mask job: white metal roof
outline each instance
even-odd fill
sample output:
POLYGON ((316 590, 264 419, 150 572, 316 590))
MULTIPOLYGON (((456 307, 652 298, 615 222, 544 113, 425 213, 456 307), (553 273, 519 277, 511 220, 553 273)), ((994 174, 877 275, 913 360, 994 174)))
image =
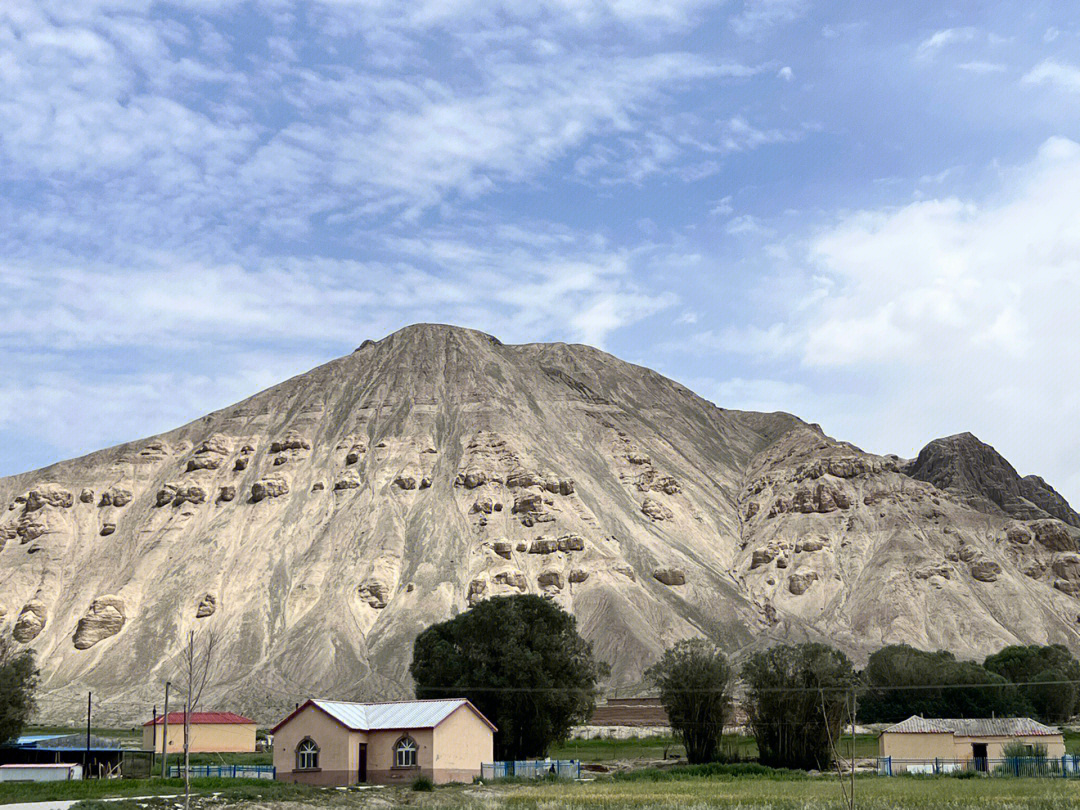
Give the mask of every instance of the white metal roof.
POLYGON ((378 703, 359 703, 313 699, 312 703, 351 729, 367 731, 376 730, 418 728, 434 728, 453 712, 464 705, 472 706, 465 698, 440 700, 424 700, 378 703))
POLYGON ((912 716, 906 720, 885 729, 886 733, 950 733, 961 736, 1048 736, 1060 734, 1060 729, 1047 726, 1029 718, 935 719, 912 716))

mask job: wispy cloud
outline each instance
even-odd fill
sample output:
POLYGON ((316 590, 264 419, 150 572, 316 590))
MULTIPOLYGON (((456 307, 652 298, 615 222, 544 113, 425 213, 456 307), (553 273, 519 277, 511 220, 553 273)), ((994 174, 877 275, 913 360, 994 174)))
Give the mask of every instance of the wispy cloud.
POLYGON ((742 10, 730 18, 730 24, 735 33, 743 37, 754 37, 762 35, 773 27, 795 21, 804 15, 809 7, 809 0, 743 0, 742 10))
POLYGON ((1023 76, 1022 82, 1026 84, 1047 85, 1071 92, 1080 92, 1080 68, 1073 65, 1052 60, 1045 60, 1023 76))
POLYGON ((970 61, 957 64, 957 67, 961 70, 971 73, 980 74, 986 74, 1001 73, 1007 71, 1007 66, 1001 63, 981 61, 970 61))
POLYGON ((920 42, 916 53, 922 58, 929 58, 943 48, 959 43, 971 42, 976 37, 977 31, 972 27, 963 27, 961 28, 950 28, 938 30, 920 42))

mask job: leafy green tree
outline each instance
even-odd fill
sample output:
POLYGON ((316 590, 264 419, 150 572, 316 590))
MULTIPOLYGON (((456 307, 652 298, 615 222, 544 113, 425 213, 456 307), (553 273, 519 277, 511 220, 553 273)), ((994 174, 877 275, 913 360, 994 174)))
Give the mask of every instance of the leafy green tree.
POLYGON ((575 620, 552 601, 532 594, 490 598, 448 621, 431 626, 417 637, 410 669, 419 698, 466 697, 499 728, 495 738, 495 756, 500 759, 518 759, 542 756, 551 744, 566 738, 572 725, 587 720, 594 710, 598 679, 607 674, 607 666, 593 659, 591 646, 578 635, 575 620))
POLYGON ((1064 645, 1012 645, 1004 648, 999 652, 986 658, 984 664, 986 669, 998 674, 1010 682, 1021 684, 1018 688, 1019 695, 1027 704, 1028 711, 1044 722, 1061 723, 1066 721, 1080 710, 1080 663, 1064 645))
POLYGON ((684 744, 689 762, 695 764, 715 761, 724 726, 730 712, 733 671, 724 654, 711 643, 703 639, 682 640, 665 651, 661 659, 646 672, 646 676, 659 689, 661 701, 667 712, 672 728, 684 744))
POLYGON ((1066 723, 1074 713, 1076 703, 1077 687, 1075 683, 1064 683, 1070 677, 1060 669, 1050 668, 1033 677, 1029 686, 1022 689, 1033 710, 1034 716, 1047 723, 1066 723))
POLYGON ((886 646, 872 653, 861 675, 863 687, 859 703, 859 717, 866 722, 897 722, 913 715, 928 717, 985 717, 1022 713, 1025 705, 1016 689, 1008 684, 1008 679, 973 662, 958 661, 953 654, 946 651, 927 652, 902 644, 886 646))
POLYGON ((857 679, 851 663, 844 653, 821 643, 806 643, 797 645, 779 645, 754 654, 744 664, 741 672, 746 688, 746 705, 750 725, 756 739, 761 763, 768 766, 804 769, 827 769, 832 762, 833 746, 838 743, 842 725, 851 710, 857 679))
POLYGON ((7 638, 0 638, 0 745, 15 738, 19 735, 35 709, 35 697, 39 676, 32 651, 25 649, 17 652, 13 642, 7 638))

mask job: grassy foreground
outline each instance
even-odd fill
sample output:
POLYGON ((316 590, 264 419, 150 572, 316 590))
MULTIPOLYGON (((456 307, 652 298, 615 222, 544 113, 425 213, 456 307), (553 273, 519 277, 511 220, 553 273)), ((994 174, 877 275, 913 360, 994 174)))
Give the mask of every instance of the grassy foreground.
MULTIPOLYGON (((586 740, 570 740, 552 747, 550 757, 558 759, 575 759, 585 762, 602 762, 608 760, 633 759, 662 759, 667 757, 685 757, 685 749, 675 737, 654 736, 632 739, 597 738, 586 740)), ((726 758, 748 761, 758 757, 756 742, 752 736, 728 734, 723 737, 721 749, 726 758)), ((861 758, 877 757, 878 753, 877 736, 872 734, 860 734, 855 736, 855 756, 861 758)), ((846 735, 841 739, 838 749, 844 757, 848 757, 851 746, 851 735, 846 735)))
MULTIPOLYGON (((183 779, 158 779, 123 779, 30 783, 0 783, 0 808, 5 804, 42 801, 90 799, 183 793, 183 779)), ((309 788, 267 780, 220 778, 192 779, 193 792, 207 793, 223 791, 240 795, 256 794, 281 798, 294 797, 306 797, 314 792, 309 788)))
MULTIPOLYGON (((798 775, 760 776, 723 774, 652 779, 645 777, 577 783, 540 782, 533 784, 440 787, 426 794, 403 788, 356 790, 330 790, 283 785, 224 785, 216 796, 202 784, 203 795, 192 806, 200 810, 228 807, 291 810, 306 808, 338 807, 353 810, 391 810, 402 806, 414 810, 706 810, 713 808, 738 808, 742 810, 831 810, 845 807, 836 779, 798 775)), ((856 778, 857 806, 863 810, 891 810, 902 808, 966 810, 1063 810, 1080 806, 1080 784, 1060 780, 929 777, 864 777, 856 778)), ((166 810, 175 807, 175 800, 104 803, 92 800, 78 806, 82 810, 166 810)))

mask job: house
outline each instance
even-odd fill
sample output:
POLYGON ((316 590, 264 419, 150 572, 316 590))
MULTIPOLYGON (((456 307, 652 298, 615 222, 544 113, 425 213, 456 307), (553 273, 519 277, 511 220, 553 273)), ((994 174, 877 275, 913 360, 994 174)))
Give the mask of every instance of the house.
POLYGON ((460 781, 467 782, 480 775, 482 762, 492 762, 495 726, 466 699, 419 700, 381 703, 357 703, 311 699, 300 706, 274 728, 274 763, 278 780, 322 785, 383 784, 409 783, 422 773, 437 783, 460 781))
POLYGON ((1061 758, 1065 753, 1062 731, 1028 718, 954 719, 931 719, 914 716, 902 722, 884 729, 879 736, 879 753, 881 757, 890 757, 893 772, 961 769, 973 765, 978 770, 986 770, 990 761, 1004 759, 1006 746, 1016 743, 1024 745, 1032 754, 1043 748, 1048 758, 1061 758))
MULTIPOLYGON (((254 720, 231 712, 192 712, 190 726, 190 752, 255 752, 256 725, 254 720)), ((168 716, 167 741, 167 753, 181 753, 184 748, 184 712, 171 712, 168 716)), ((161 752, 165 731, 164 714, 144 724, 143 729, 143 749, 161 752)))

